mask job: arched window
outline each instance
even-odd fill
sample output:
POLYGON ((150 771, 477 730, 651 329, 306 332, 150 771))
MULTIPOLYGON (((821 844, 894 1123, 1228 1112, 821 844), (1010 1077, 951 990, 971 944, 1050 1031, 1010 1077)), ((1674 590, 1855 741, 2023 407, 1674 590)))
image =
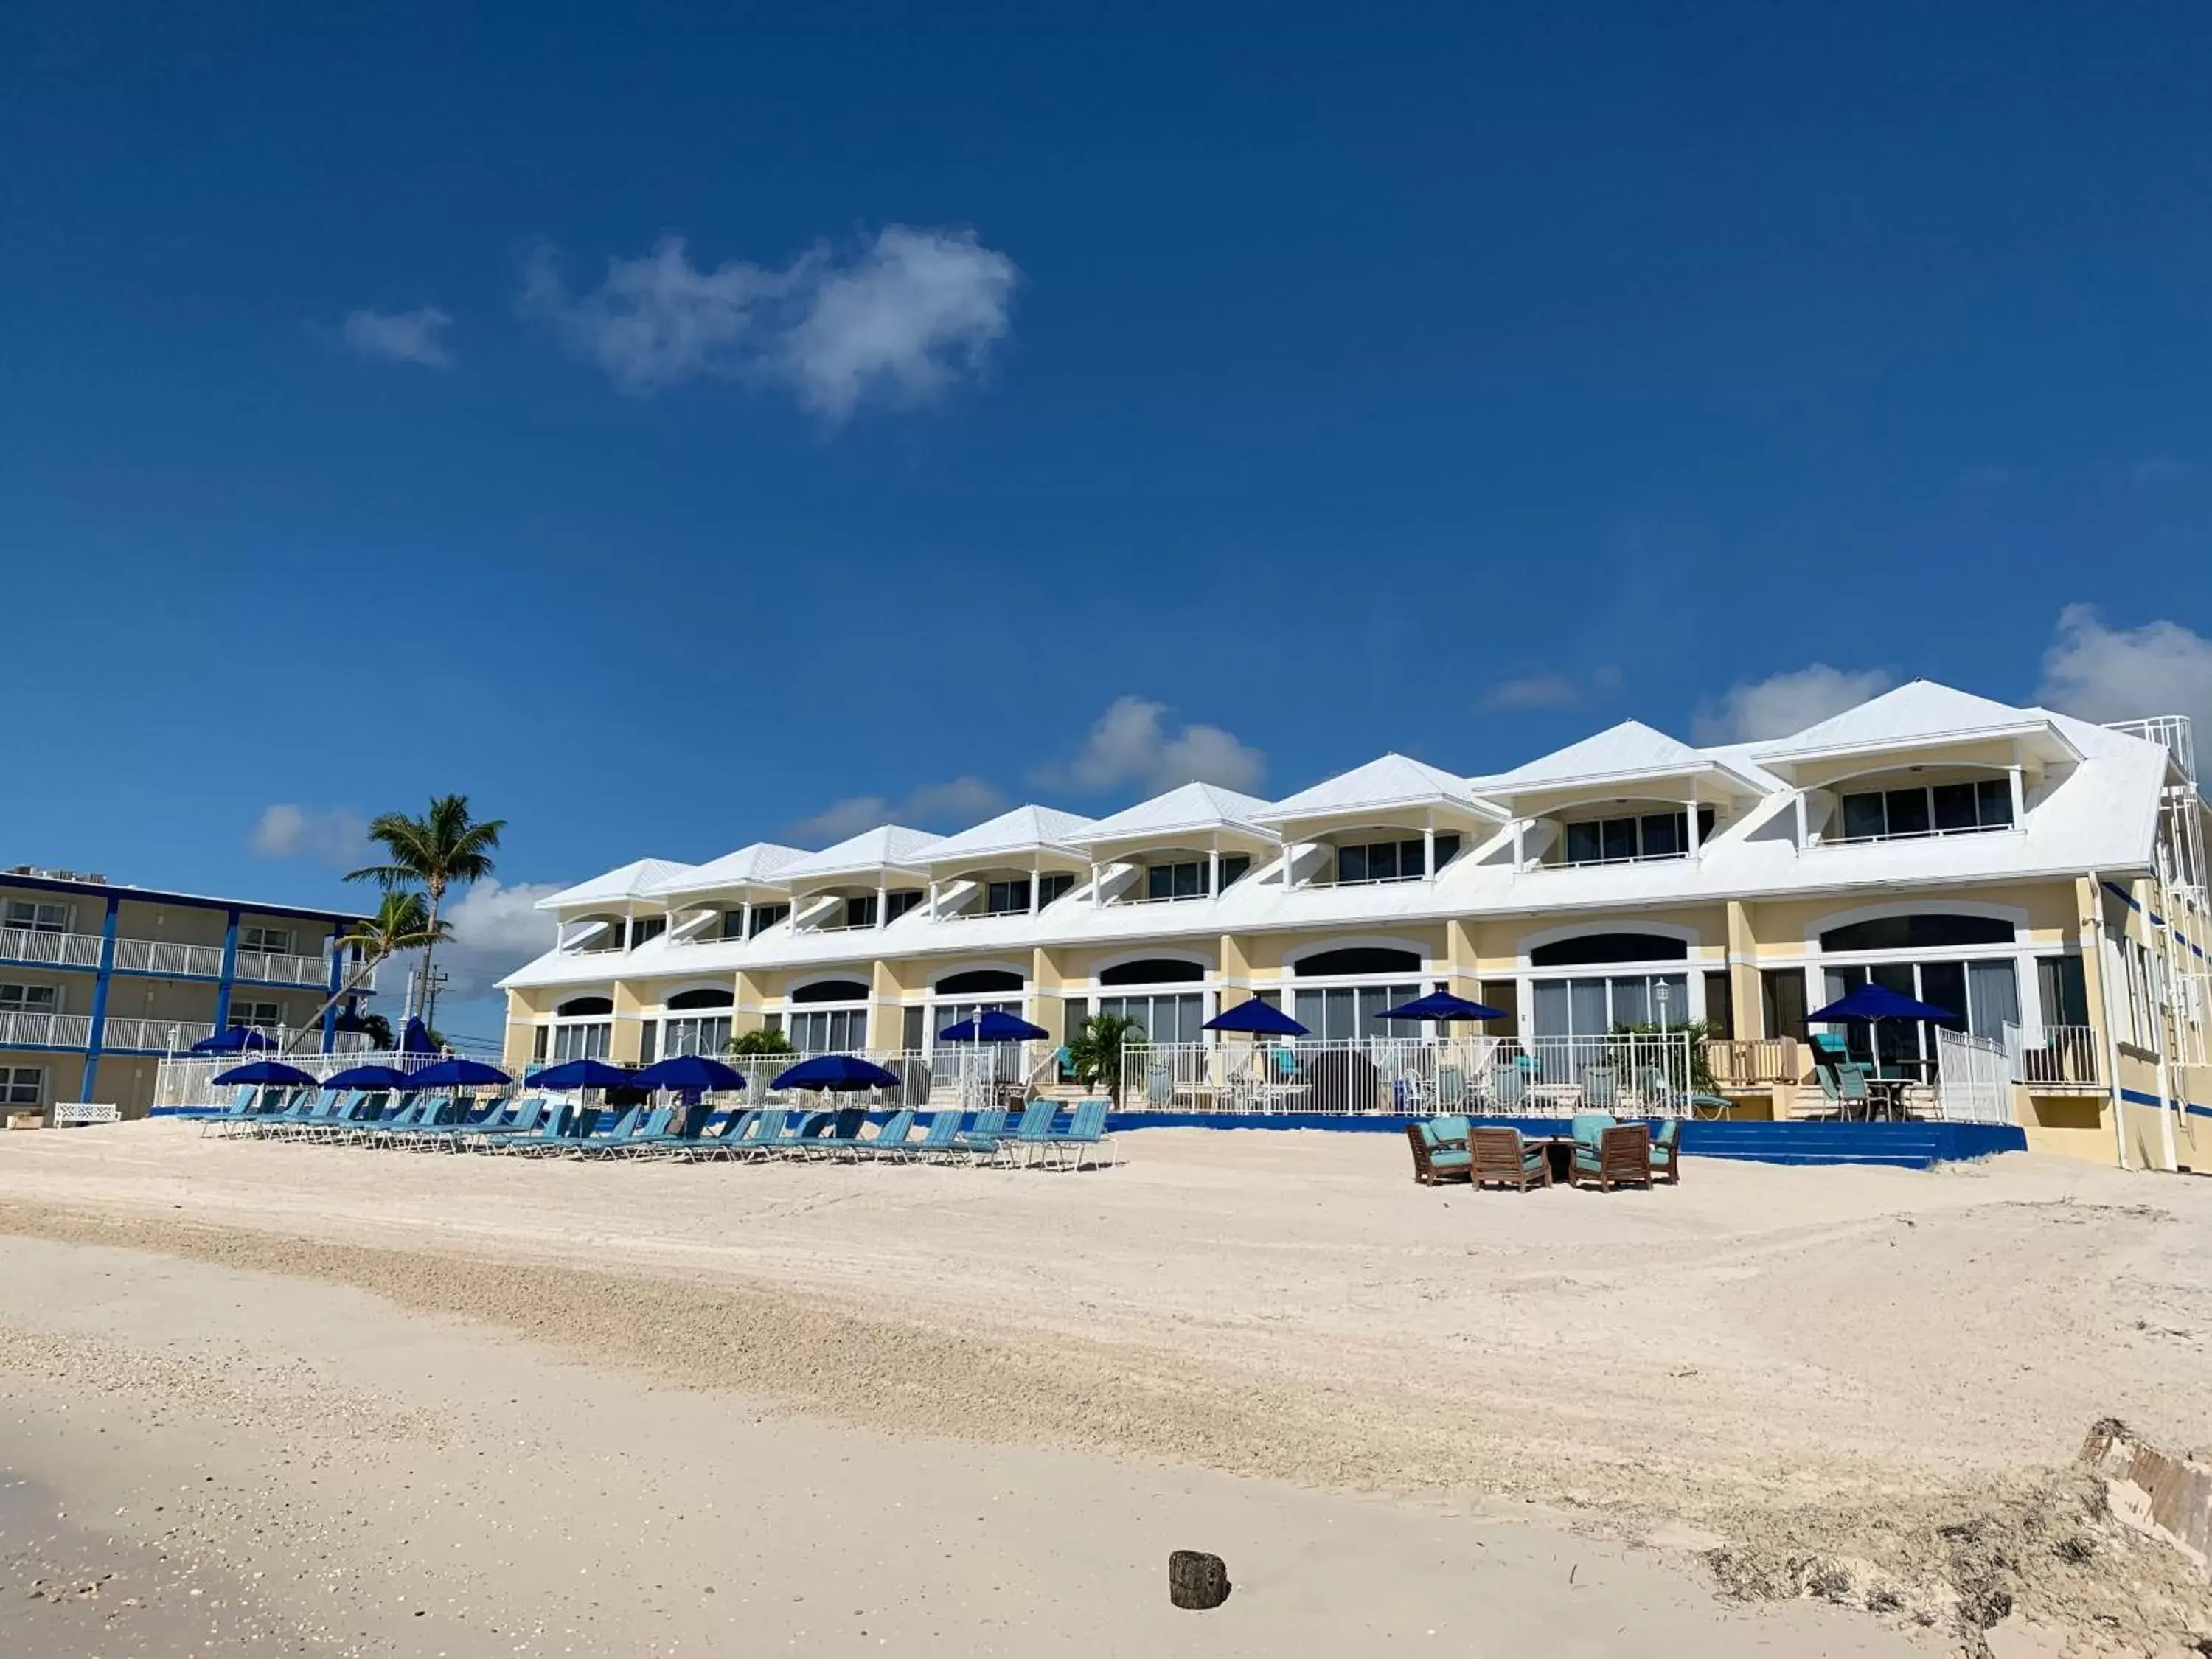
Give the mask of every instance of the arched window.
POLYGON ((570 999, 559 1005, 555 1012, 558 1016, 565 1018, 580 1018, 611 1015, 612 1010, 611 999, 605 996, 582 996, 570 999))
POLYGON ((866 982, 854 980, 834 979, 820 981, 798 988, 790 994, 790 1001, 799 1004, 860 1001, 868 999, 869 988, 866 982))
POLYGON ((1021 974, 1004 969, 975 969, 951 975, 935 982, 934 991, 940 995, 981 995, 1001 993, 1019 993, 1024 987, 1021 974))
POLYGON ((702 988, 680 993, 670 997, 665 1006, 671 1011, 733 1007, 734 997, 731 991, 719 988, 702 988))
POLYGON ((1364 975, 1420 973, 1424 962, 1419 952, 1388 947, 1348 947, 1306 956, 1293 964, 1292 972, 1297 976, 1338 976, 1364 975))
POLYGON ((2012 922, 2000 919, 1948 913, 1921 913, 1853 922, 1823 933, 1820 940, 1823 951, 1918 951, 2014 942, 2015 931, 2012 922))
POLYGON ((1606 933, 1588 934, 1535 947, 1530 953, 1531 966, 1541 968, 1650 961, 1687 959, 1688 947, 1685 940, 1665 936, 1636 933, 1606 933))
POLYGON ((1121 963, 1101 970, 1097 977, 1101 986, 1118 986, 1193 982, 1204 980, 1206 969, 1199 963, 1176 959, 1148 958, 1121 963))

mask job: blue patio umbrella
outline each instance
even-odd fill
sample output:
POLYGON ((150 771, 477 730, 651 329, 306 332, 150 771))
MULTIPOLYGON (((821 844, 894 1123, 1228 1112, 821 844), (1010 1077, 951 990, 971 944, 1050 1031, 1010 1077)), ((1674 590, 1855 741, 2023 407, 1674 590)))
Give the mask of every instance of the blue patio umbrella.
POLYGON ((581 1058, 558 1063, 530 1075, 526 1080, 531 1085, 562 1091, 588 1089, 625 1089, 641 1086, 635 1073, 597 1059, 581 1058))
POLYGON ((323 1079, 323 1086, 333 1089, 391 1090, 412 1088, 413 1085, 410 1074, 392 1067, 373 1065, 363 1065, 339 1071, 323 1079))
POLYGON ((958 1042, 1010 1042, 1048 1038, 1051 1035, 1047 1030, 1012 1014, 998 1010, 987 1010, 979 1015, 959 1022, 937 1034, 939 1041, 958 1042))
POLYGON ((272 1040, 253 1027, 233 1026, 193 1043, 191 1053, 216 1054, 265 1051, 276 1047, 272 1040))
POLYGON ((1428 1021, 1473 1021, 1506 1018, 1504 1011, 1439 990, 1407 1003, 1379 1012, 1373 1018, 1388 1020, 1428 1021))
POLYGON ((438 1046, 431 1038, 425 1023, 418 1017, 410 1017, 404 1023, 399 1051, 405 1054, 436 1054, 439 1051, 438 1046))
POLYGON ((1308 1028, 1284 1012, 1255 997, 1240 1005, 1227 1010, 1206 1023, 1204 1029, 1264 1036, 1294 1036, 1310 1035, 1308 1028))
POLYGON ((217 1086, 315 1086, 318 1080, 308 1073, 278 1061, 258 1060, 231 1068, 213 1077, 212 1082, 217 1086))
POLYGON ((1840 999, 1806 1016, 1808 1022, 1869 1022, 1890 1019, 1924 1021, 1948 1021, 1958 1018, 1954 1012, 1925 1003, 1870 981, 1840 999))
POLYGON ((689 1054, 667 1057, 635 1073, 631 1087, 703 1092, 740 1090, 746 1086, 746 1079, 735 1069, 706 1055, 689 1054))
POLYGON ((855 1056, 832 1054, 811 1057, 786 1069, 773 1080, 772 1086, 778 1089, 799 1089, 842 1092, 901 1086, 901 1079, 889 1070, 855 1056))
POLYGON ((408 1074, 410 1085, 417 1090, 437 1088, 459 1088, 505 1085, 512 1080, 507 1073, 485 1063, 454 1056, 408 1074))

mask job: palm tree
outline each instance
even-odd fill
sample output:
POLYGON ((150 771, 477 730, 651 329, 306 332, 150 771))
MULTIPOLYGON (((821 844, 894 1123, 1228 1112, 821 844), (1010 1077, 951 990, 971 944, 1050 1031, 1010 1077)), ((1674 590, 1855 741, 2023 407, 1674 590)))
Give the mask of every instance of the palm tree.
POLYGON ((319 1027, 325 1014, 343 999, 352 994, 380 964, 398 952, 428 948, 450 933, 448 924, 431 921, 422 895, 412 891, 386 890, 374 917, 355 924, 351 933, 333 940, 332 950, 349 941, 358 950, 360 958, 336 990, 285 1047, 291 1053, 319 1027))
POLYGON ((1125 1042, 1132 1037, 1143 1038, 1144 1028, 1139 1021, 1120 1016, 1101 1014, 1086 1017, 1069 1048, 1071 1063, 1079 1081, 1088 1086, 1103 1087, 1116 1106, 1121 1101, 1125 1042))
POLYGON ((418 883, 428 897, 428 922, 432 939, 424 947, 422 982, 426 989, 426 1019, 434 1006, 432 957, 434 943, 446 936, 440 915, 449 885, 471 884, 490 875, 495 866, 490 854, 497 848, 505 820, 471 823, 465 795, 432 797, 427 814, 419 819, 398 813, 380 814, 369 826, 368 837, 385 847, 389 861, 350 872, 345 879, 376 881, 390 890, 418 883))

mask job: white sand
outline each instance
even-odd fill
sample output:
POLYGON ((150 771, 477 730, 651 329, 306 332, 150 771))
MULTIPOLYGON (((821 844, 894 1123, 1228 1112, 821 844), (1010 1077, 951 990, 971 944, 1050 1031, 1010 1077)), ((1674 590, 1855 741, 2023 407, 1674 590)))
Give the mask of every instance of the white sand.
MULTIPOLYGON (((1965 1584, 1958 1517, 2001 1530, 2104 1414, 2175 1447, 2202 1443, 2212 1421, 2212 1186, 2024 1158, 1929 1174, 1864 1169, 1803 1170, 1692 1161, 1679 1190, 1515 1194, 1413 1188, 1402 1142, 1379 1136, 1175 1131, 1128 1137, 1125 1167, 1075 1176, 920 1168, 591 1166, 209 1141, 161 1123, 0 1139, 0 1226, 180 1253, 193 1263, 108 1268, 131 1303, 40 1296, 12 1265, 0 1311, 21 1352, 0 1355, 18 1377, 69 1320, 113 1364, 137 1364, 222 1311, 264 1346, 274 1375, 329 1375, 331 1341, 384 1322, 399 1358, 367 1392, 394 1398, 433 1362, 477 1368, 489 1399, 547 1357, 486 1333, 516 1330, 596 1369, 555 1394, 610 1400, 659 1379, 648 1413, 569 1415, 518 1380, 532 1455, 615 1428, 624 1468, 673 1424, 724 1423, 707 1453, 668 1453, 702 1484, 675 1509, 740 1487, 778 1536, 882 1535, 777 1481, 846 1457, 837 1504, 969 1489, 1095 1516, 1076 1576, 1129 1613, 1107 1624, 1089 1588, 1045 1606, 1033 1583, 985 1590, 953 1563, 976 1620, 1012 1595, 1045 1636, 1005 1650, 1172 1651, 1194 1615, 1152 1625, 1167 1547, 1218 1547, 1251 1593, 1233 1599, 1256 1651, 1317 1620, 1383 1616, 1398 1637, 1339 1621, 1334 1651, 1381 1651, 1424 1620, 1474 1617, 1464 1573, 1408 1570, 1426 1547, 1468 1562, 1474 1521, 1442 1522, 1434 1504, 1493 1515, 1515 1502, 1571 1510, 1583 1534, 1726 1542, 1729 1582, 1765 1595, 1794 1591, 1804 1561, 1839 1600, 1890 1599, 1949 1623, 1929 1584, 1965 1584), (733 1437, 729 1389, 805 1413, 733 1437), (1218 1479, 1200 1470, 1401 1496, 1386 1504, 1218 1479), (264 1279, 222 1276, 267 1269, 374 1291, 385 1304, 264 1279), (440 1342, 497 1352, 464 1362, 440 1342), (167 1313, 142 1298, 171 1285, 167 1313)), ((2014 1573, 2022 1607, 2087 1637, 2110 1617, 2128 1642, 2175 1638, 2212 1606, 2099 1533, 2093 1560, 2014 1573)), ((1601 1606, 1638 1639, 1588 1651, 1653 1651, 1651 1620, 1680 1617, 1681 1650, 1716 1652, 1735 1630, 1802 1654, 1894 1638, 1873 1620, 1791 1632, 1722 1608, 1702 1583, 1615 1551, 1601 1606)), ((1536 1577, 1496 1588, 1531 1595, 1558 1529, 1488 1522, 1536 1577)), ((574 1526, 578 1496, 526 1498, 488 1474, 476 1496, 574 1526)), ((41 1247, 40 1276, 76 1283, 98 1253, 41 1247)), ((922 1587, 906 1565, 873 1617, 910 1619, 922 1587)), ((2084 1549, 2082 1525, 2045 1506, 2067 1535, 2011 1550, 2084 1549)), ((950 1512, 933 1515, 931 1537, 959 1543, 950 1512)), ((444 1421, 471 1455, 486 1442, 444 1421)))

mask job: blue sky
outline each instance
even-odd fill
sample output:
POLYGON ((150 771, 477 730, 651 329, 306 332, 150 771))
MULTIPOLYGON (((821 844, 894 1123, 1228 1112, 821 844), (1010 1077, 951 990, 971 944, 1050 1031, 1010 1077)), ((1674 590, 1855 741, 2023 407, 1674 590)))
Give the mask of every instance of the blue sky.
POLYGON ((1383 8, 991 6, 183 8, 25 2, 1 19, 0 537, 14 699, 0 854, 192 888, 331 901, 358 819, 451 788, 511 823, 501 880, 472 920, 481 972, 515 945, 527 890, 646 854, 687 859, 854 822, 877 800, 951 828, 999 798, 1105 811, 1193 769, 1279 794, 1393 746, 1471 773, 1507 766, 1632 713, 1688 738, 1741 733, 1918 673, 2010 699, 2057 693, 2095 714, 2153 700, 2212 714, 2212 20, 2196 4, 1383 8))

